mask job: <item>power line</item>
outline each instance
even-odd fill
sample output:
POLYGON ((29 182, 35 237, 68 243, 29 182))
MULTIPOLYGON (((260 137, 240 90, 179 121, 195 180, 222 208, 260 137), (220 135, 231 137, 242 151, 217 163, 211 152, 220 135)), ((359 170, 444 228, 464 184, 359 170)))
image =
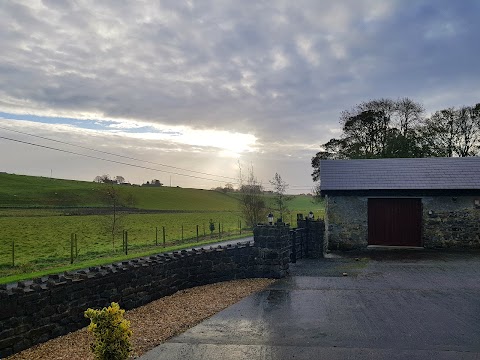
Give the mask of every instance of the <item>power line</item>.
MULTIPOLYGON (((1 129, 25 135, 63 144, 96 152, 128 159, 130 160, 139 161, 152 164, 204 175, 218 177, 236 181, 231 184, 239 185, 238 179, 231 177, 207 173, 173 166, 127 156, 96 149, 45 137, 11 129, 0 126, 1 129)), ((52 147, 0 136, 0 138, 11 141, 62 152, 99 160, 109 162, 155 171, 167 173, 175 175, 211 181, 221 182, 225 182, 225 180, 220 180, 185 174, 138 165, 128 163, 111 159, 103 158, 91 155, 84 154, 62 149, 52 147)), ((293 185, 289 185, 288 188, 292 190, 312 190, 313 186, 293 185)))
MULTIPOLYGON (((128 166, 149 170, 167 173, 176 175, 205 180, 212 181, 220 182, 224 182, 224 180, 211 179, 203 177, 192 175, 178 173, 165 170, 161 170, 144 166, 132 164, 120 161, 109 159, 107 159, 91 155, 84 154, 62 149, 47 146, 28 142, 1 136, 0 135, 0 139, 3 139, 32 146, 58 151, 65 153, 81 156, 98 160, 115 163, 128 166)), ((239 183, 232 183, 237 185, 239 183)))
POLYGON ((7 128, 0 126, 0 130, 1 129, 17 133, 50 141, 84 149, 96 152, 119 157, 131 160, 143 162, 175 169, 185 171, 191 172, 203 175, 218 177, 227 179, 236 180, 236 178, 225 176, 213 174, 202 172, 192 170, 159 163, 127 156, 113 153, 88 147, 83 146, 49 138, 20 131, 7 128))

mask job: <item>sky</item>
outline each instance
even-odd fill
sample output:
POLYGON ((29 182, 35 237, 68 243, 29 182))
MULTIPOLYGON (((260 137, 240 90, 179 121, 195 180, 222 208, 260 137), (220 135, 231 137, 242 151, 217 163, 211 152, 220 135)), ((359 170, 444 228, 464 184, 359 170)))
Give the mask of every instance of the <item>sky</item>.
POLYGON ((0 172, 92 181, 98 175, 123 176, 128 182, 140 184, 156 178, 167 185, 208 189, 239 181, 239 166, 245 176, 249 167, 268 190, 276 172, 290 185, 289 193, 308 193, 313 188, 311 160, 322 144, 341 134, 339 120, 340 112, 370 99, 408 97, 424 105, 427 114, 452 106, 473 105, 480 102, 479 35, 480 0, 394 0, 202 1, 45 0, 2 1, 0 6, 0 172))

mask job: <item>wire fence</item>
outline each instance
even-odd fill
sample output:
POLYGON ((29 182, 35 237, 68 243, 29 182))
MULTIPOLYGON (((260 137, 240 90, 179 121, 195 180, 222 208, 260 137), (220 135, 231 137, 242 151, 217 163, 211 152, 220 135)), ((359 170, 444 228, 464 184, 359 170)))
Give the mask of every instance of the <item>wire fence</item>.
POLYGON ((78 232, 73 232, 69 234, 62 234, 54 240, 52 239, 48 242, 32 242, 28 238, 0 239, 0 277, 9 275, 12 269, 14 273, 31 271, 58 265, 75 264, 103 257, 113 257, 121 255, 130 255, 145 252, 161 252, 173 247, 185 247, 199 243, 217 242, 251 235, 252 230, 243 226, 242 221, 238 219, 237 223, 225 222, 203 222, 199 224, 161 225, 148 229, 130 226, 119 226, 109 234, 97 237, 85 236, 82 229, 78 232), (56 244, 50 252, 47 248, 53 240, 56 244))

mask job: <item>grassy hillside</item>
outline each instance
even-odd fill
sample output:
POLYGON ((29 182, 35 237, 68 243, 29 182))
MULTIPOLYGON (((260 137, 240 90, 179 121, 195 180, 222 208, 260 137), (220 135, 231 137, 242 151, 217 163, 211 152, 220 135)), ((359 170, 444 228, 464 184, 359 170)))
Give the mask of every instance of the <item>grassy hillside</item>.
MULTIPOLYGON (((102 196, 110 185, 87 182, 7 174, 0 174, 0 207, 97 207, 106 206, 101 202, 102 196)), ((136 200, 136 207, 140 209, 160 210, 215 211, 238 211, 237 199, 218 192, 196 189, 188 189, 164 187, 157 188, 120 185, 115 186, 125 194, 132 194, 136 200)))
POLYGON ((297 195, 292 198, 288 203, 289 208, 297 211, 304 212, 304 215, 310 211, 317 212, 320 210, 323 210, 324 206, 323 201, 317 203, 312 196, 302 195, 297 195))
MULTIPOLYGON (((110 185, 91 182, 57 179, 0 173, 0 207, 35 208, 78 207, 101 207, 106 205, 101 200, 103 195, 110 185)), ((135 207, 140 209, 155 210, 209 211, 238 211, 238 193, 229 193, 225 194, 220 192, 207 190, 161 187, 145 187, 121 185, 115 185, 124 195, 132 194, 136 201, 135 207)), ((294 196, 288 204, 291 211, 295 213, 300 212, 306 213, 310 211, 323 212, 323 203, 315 203, 312 197, 304 195, 294 196)), ((265 195, 268 207, 273 208, 273 195, 265 195)))
MULTIPOLYGON (((123 254, 121 234, 123 229, 129 232, 129 257, 160 252, 176 248, 192 246, 192 242, 218 241, 219 237, 243 236, 252 234, 245 227, 245 223, 239 210, 239 194, 204 190, 163 187, 145 187, 121 185, 113 185, 124 197, 133 196, 136 208, 146 210, 166 210, 154 213, 140 213, 133 211, 129 214, 125 213, 118 217, 120 234, 112 238, 112 216, 96 208, 108 206, 101 200, 112 185, 0 173, 0 284, 58 271, 106 263, 127 257, 123 254), (71 234, 75 234, 77 241, 78 256, 70 266, 71 244, 71 234), (215 223, 215 231, 211 235, 208 228, 210 219, 215 223), (156 245, 162 244, 165 231, 165 247, 156 245)), ((293 198, 289 203, 290 213, 284 220, 296 226, 296 213, 305 214, 313 210, 316 218, 323 217, 323 203, 314 203, 311 197, 301 195, 293 198)), ((267 194, 265 198, 269 212, 274 210, 273 195, 267 194)))

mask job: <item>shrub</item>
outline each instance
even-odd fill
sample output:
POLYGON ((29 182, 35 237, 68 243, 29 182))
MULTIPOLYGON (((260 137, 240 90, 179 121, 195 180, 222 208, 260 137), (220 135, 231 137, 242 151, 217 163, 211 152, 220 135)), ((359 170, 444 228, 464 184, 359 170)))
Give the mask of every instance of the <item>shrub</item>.
POLYGON ((97 310, 89 308, 84 313, 85 317, 90 319, 90 324, 87 330, 94 335, 94 341, 91 345, 91 349, 94 354, 96 360, 126 360, 132 350, 130 340, 132 333, 130 329, 130 322, 124 319, 123 315, 125 310, 121 309, 118 303, 112 302, 110 307, 97 310))

